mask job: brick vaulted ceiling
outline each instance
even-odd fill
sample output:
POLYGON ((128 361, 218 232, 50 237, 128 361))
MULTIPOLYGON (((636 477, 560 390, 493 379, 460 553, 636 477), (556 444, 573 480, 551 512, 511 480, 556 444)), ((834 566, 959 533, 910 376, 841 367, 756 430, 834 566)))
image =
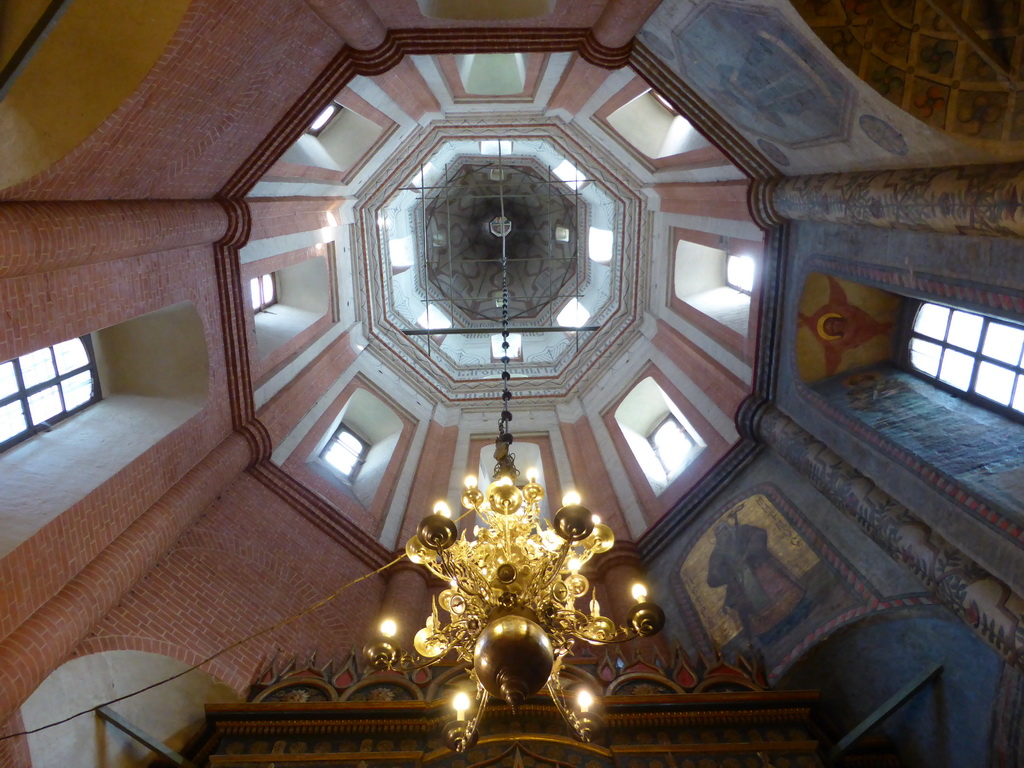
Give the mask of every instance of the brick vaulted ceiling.
MULTIPOLYGON (((548 326, 566 296, 579 294, 599 331, 524 339, 524 360, 512 364, 523 409, 557 407, 564 423, 598 411, 603 419, 647 368, 665 375, 664 387, 681 385, 709 439, 707 471, 738 437, 733 418, 753 379, 758 291, 754 291, 749 324, 738 331, 715 322, 685 296, 688 273, 673 269, 678 242, 760 256, 762 233, 746 203, 749 180, 870 166, 913 167, 941 155, 946 163, 992 159, 994 148, 927 129, 836 63, 786 0, 756 3, 558 2, 549 17, 502 22, 427 19, 412 0, 300 0, 166 5, 161 21, 108 15, 96 0, 79 0, 0 104, 0 121, 10 139, 0 149, 0 200, 51 202, 53 217, 67 221, 80 201, 111 201, 104 216, 128 216, 128 201, 147 200, 151 212, 133 252, 206 244, 219 235, 225 257, 217 261, 231 421, 240 428, 283 389, 282 377, 296 362, 285 354, 259 360, 239 285, 249 266, 231 263, 230 253, 275 231, 268 218, 290 216, 304 228, 345 227, 337 246, 352 314, 353 345, 367 355, 358 368, 383 391, 395 375, 422 401, 452 406, 483 424, 496 382, 485 351, 486 337, 408 337, 417 300, 447 301, 460 326, 491 323, 453 300, 452 280, 427 259, 400 276, 381 226, 396 194, 430 158, 453 142, 507 139, 548 148, 510 157, 541 176, 566 157, 589 179, 576 207, 575 270, 550 279, 516 277, 535 294, 556 287, 559 301, 544 299, 522 321, 548 326), (347 150, 346 163, 317 164, 297 150, 314 118, 333 100, 357 117, 365 143, 347 150), (648 146, 617 114, 651 89, 688 130, 667 154, 648 146), (481 94, 463 75, 469 54, 521 54, 521 90, 481 94), (80 34, 97 33, 95 51, 69 68, 61 57, 62 34, 80 34), (588 260, 586 231, 596 223, 611 233, 612 255, 606 264, 588 260), (132 41, 114 74, 104 69, 104 36, 132 41), (767 35, 780 46, 751 45, 767 35)), ((635 537, 674 506, 688 486, 652 491, 626 458, 618 462, 603 444, 595 446, 626 507, 641 506, 629 528, 635 537)), ((69 225, 69 245, 54 256, 64 268, 97 259, 102 226, 85 238, 69 225)), ((294 450, 305 438, 268 415, 264 451, 294 450)), ((5 275, 35 274, 45 244, 4 264, 5 275)), ((414 248, 434 247, 416 227, 416 201, 406 215, 414 248)), ((338 381, 339 370, 301 398, 314 404, 338 381)), ((447 158, 445 174, 475 160, 464 154, 447 158)), ((61 319, 69 334, 98 327, 61 319)), ((469 287, 478 294, 494 276, 493 268, 469 287)), ((387 528, 380 511, 355 511, 376 518, 378 536, 387 528)), ((30 350, 27 336, 11 349, 12 356, 30 350)), ((549 415, 536 415, 535 429, 552 423, 549 415)))
MULTIPOLYGON (((834 13, 812 29, 802 16, 817 12, 785 0, 558 0, 549 16, 511 21, 426 19, 414 0, 181 0, 144 4, 107 0, 75 0, 0 104, 0 349, 4 360, 181 305, 191 305, 207 393, 184 420, 118 465, 106 455, 141 443, 114 439, 99 425, 104 447, 81 460, 39 449, 49 487, 38 493, 40 472, 9 472, 12 462, 77 430, 74 418, 3 456, 0 581, 15 588, 0 590, 0 719, 7 719, 69 657, 125 648, 169 654, 188 665, 387 562, 437 497, 457 502, 461 475, 479 469, 494 434, 497 382, 486 361, 486 288, 493 283, 493 252, 479 274, 442 268, 456 238, 428 225, 440 198, 412 190, 430 158, 445 181, 492 156, 472 148, 482 141, 513 141, 508 158, 532 184, 545 183, 563 158, 589 180, 554 212, 516 212, 534 233, 567 223, 574 267, 547 280, 527 269, 513 278, 525 295, 546 297, 522 308, 522 322, 547 325, 565 298, 580 295, 599 330, 569 337, 524 334, 524 360, 513 364, 514 429, 542 464, 552 499, 573 485, 595 500, 615 534, 649 552, 690 522, 685 513, 760 448, 740 435, 744 400, 753 391, 771 398, 779 329, 759 313, 778 310, 784 278, 755 281, 747 312, 715 316, 718 288, 701 259, 743 253, 765 264, 761 210, 749 206, 747 193, 836 171, 916 168, 1020 159, 1019 142, 1000 143, 989 136, 1011 128, 1016 101, 990 90, 981 113, 946 108, 947 99, 978 99, 972 84, 916 70, 900 91, 863 80, 848 67, 873 61, 871 51, 841 50, 845 28, 859 24, 834 13), (259 333, 247 293, 250 278, 313 262, 324 267, 311 282, 327 300, 308 326, 273 349, 259 333), (311 467, 350 402, 391 447, 363 487, 338 488, 311 467), (632 447, 652 434, 643 406, 662 399, 661 417, 674 405, 704 444, 677 478, 653 482, 632 447), (424 299, 434 300, 461 326, 481 323, 480 339, 408 337, 424 299), (519 89, 472 79, 468 55, 515 55, 519 89), (343 140, 310 140, 306 129, 334 101, 345 107, 343 140), (590 228, 610 232, 611 250, 603 262, 590 257, 590 228), (664 128, 657 141, 638 125, 664 128), (394 201, 407 188, 408 208, 394 201)), ((273 649, 354 648, 383 591, 379 578, 325 610, 218 658, 214 672, 241 691, 273 649)), ((467 243, 475 212, 460 222, 467 243)))

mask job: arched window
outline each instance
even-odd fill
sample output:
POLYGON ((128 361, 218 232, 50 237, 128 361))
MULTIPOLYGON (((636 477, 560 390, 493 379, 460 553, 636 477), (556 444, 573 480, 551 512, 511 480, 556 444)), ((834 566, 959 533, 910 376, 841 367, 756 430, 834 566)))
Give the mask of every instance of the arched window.
POLYGON ((615 410, 614 418, 636 460, 656 493, 661 494, 702 451, 706 444, 678 407, 652 377, 648 376, 631 389, 615 410))
POLYGON ((0 451, 5 450, 98 401, 101 397, 92 345, 89 336, 70 340, 32 352, 10 361, 0 364, 0 451))
POLYGON ((919 374, 935 380, 949 388, 964 393, 980 404, 1019 415, 1024 413, 1024 369, 1021 364, 1024 347, 1024 328, 982 315, 931 303, 922 303, 916 312, 907 347, 909 367, 919 374))
POLYGON ((381 488, 382 480, 401 440, 404 424, 398 414, 384 401, 366 389, 359 388, 353 392, 332 422, 329 430, 306 459, 308 468, 329 483, 331 488, 359 501, 365 508, 370 509, 381 488))

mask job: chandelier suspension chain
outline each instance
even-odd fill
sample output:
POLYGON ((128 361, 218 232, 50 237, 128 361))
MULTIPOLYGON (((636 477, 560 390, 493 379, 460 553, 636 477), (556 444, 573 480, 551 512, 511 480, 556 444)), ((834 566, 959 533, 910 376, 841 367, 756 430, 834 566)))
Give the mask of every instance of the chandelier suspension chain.
POLYGON ((460 500, 463 508, 480 523, 469 530, 460 531, 446 499, 438 500, 405 546, 408 557, 448 584, 432 601, 424 626, 413 635, 413 653, 403 650, 394 639, 398 628, 393 618, 381 621, 380 634, 364 648, 364 658, 370 669, 408 672, 440 662, 451 654, 466 665, 473 690, 458 690, 452 702, 456 717, 443 728, 445 745, 461 753, 477 743, 479 721, 490 697, 504 700, 514 714, 533 695, 545 687, 575 738, 585 742, 598 737, 604 725, 599 703, 584 685, 560 679, 562 664, 579 640, 595 646, 625 642, 657 633, 664 624, 664 611, 646 598, 647 588, 637 583, 631 591, 636 602, 621 625, 601 613, 595 596, 591 597, 589 614, 576 605, 592 588, 581 569, 593 557, 613 548, 615 533, 584 505, 574 490, 563 496, 562 506, 548 516, 543 506, 545 494, 537 467, 526 470, 526 482, 518 485, 515 455, 511 453, 510 326, 509 234, 513 224, 506 218, 504 157, 499 141, 498 170, 491 169, 491 178, 498 182, 499 215, 489 222, 490 233, 501 238, 501 409, 494 446, 493 482, 478 486, 477 476, 467 477, 460 500))
POLYGON ((501 172, 499 179, 499 200, 501 229, 503 233, 501 237, 502 303, 501 311, 502 362, 502 409, 498 423, 498 435, 495 448, 495 458, 497 462, 494 469, 494 477, 507 474, 513 481, 520 474, 515 464, 515 455, 510 452, 510 447, 514 439, 512 433, 508 431, 508 424, 512 418, 509 403, 512 397, 508 384, 510 379, 509 364, 509 301, 507 236, 504 194, 504 185, 505 179, 503 157, 499 144, 499 165, 501 172))

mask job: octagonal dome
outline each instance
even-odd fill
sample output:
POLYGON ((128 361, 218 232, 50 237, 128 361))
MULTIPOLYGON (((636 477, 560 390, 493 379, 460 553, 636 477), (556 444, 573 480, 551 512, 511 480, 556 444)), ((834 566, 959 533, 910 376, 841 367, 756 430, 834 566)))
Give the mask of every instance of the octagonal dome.
POLYGON ((450 121, 433 125, 410 140, 406 161, 366 183, 374 192, 357 208, 365 247, 370 332, 394 358, 414 370, 419 378, 454 401, 488 396, 497 372, 492 354, 492 337, 500 332, 503 247, 508 259, 509 323, 521 338, 521 357, 512 363, 513 373, 529 377, 529 395, 566 394, 617 338, 631 330, 637 315, 641 206, 637 182, 596 143, 555 120, 540 126, 526 120, 483 129, 450 121))

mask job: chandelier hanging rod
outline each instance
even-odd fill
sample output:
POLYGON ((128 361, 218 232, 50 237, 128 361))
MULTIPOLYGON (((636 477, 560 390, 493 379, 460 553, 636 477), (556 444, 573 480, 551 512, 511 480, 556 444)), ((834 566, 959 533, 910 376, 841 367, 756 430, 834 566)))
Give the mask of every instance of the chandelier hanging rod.
MULTIPOLYGON (((364 658, 371 669, 407 672, 439 662, 451 653, 468 666, 468 676, 475 686, 473 700, 462 690, 453 699, 457 718, 445 727, 445 743, 461 753, 477 742, 479 722, 490 696, 506 700, 514 715, 527 698, 545 687, 575 737, 589 742, 601 732, 604 723, 595 696, 585 688, 578 690, 573 704, 561 681, 561 667, 578 640, 598 645, 654 635, 664 626, 665 612, 648 598, 643 584, 632 585, 635 603, 621 626, 601 613, 595 589, 580 571, 591 558, 613 548, 614 532, 582 504, 578 492, 565 494, 560 508, 549 517, 541 505, 545 496, 536 468, 527 470, 525 483, 516 483, 520 473, 511 449, 515 439, 507 427, 511 421, 509 292, 507 238, 502 236, 501 366, 502 404, 494 450, 493 482, 481 489, 475 476, 466 477, 461 506, 480 523, 460 533, 447 502, 440 499, 406 545, 406 555, 448 585, 432 600, 425 624, 413 637, 414 655, 403 650, 394 639, 398 628, 393 618, 382 621, 378 636, 364 648, 364 658), (576 605, 590 593, 589 605, 576 605)), ((410 336, 457 333, 482 334, 479 328, 465 329, 418 329, 406 331, 410 336)), ((505 221, 503 186, 498 186, 501 220, 505 221)), ((552 330, 576 331, 597 329, 555 326, 552 330)))
MULTIPOLYGON (((402 329, 402 333, 408 336, 445 335, 484 335, 502 332, 502 327, 484 328, 452 328, 441 329, 402 329)), ((508 333, 518 333, 522 334, 556 332, 590 332, 599 330, 600 326, 507 326, 508 333)))

